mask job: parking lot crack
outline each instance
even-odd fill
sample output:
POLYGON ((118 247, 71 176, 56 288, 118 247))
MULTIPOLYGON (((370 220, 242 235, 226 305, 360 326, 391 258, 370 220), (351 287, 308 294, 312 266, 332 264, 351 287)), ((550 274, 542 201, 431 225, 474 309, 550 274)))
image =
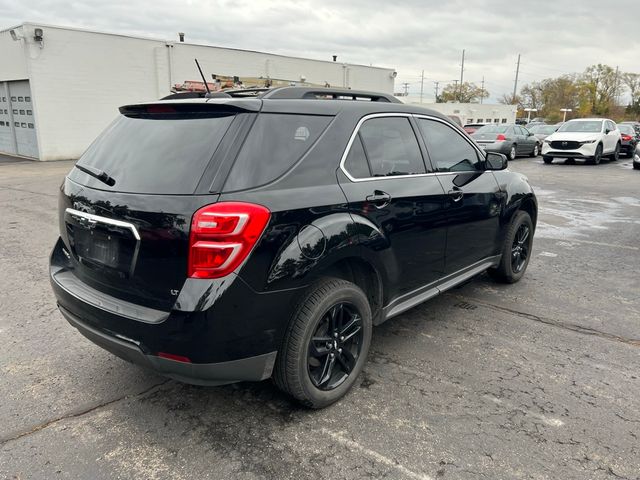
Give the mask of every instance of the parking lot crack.
POLYGON ((171 380, 167 379, 148 388, 138 393, 128 394, 109 401, 105 402, 77 411, 73 411, 54 419, 44 422, 24 431, 16 433, 10 436, 4 437, 0 437, 0 447, 1 447, 10 442, 15 441, 40 431, 53 425, 65 420, 81 417, 105 407, 115 404, 121 401, 143 396, 155 390, 169 382, 171 380))
POLYGON ((640 347, 640 339, 628 338, 576 324, 561 321, 505 307, 475 299, 470 299, 462 295, 448 293, 447 295, 460 299, 467 300, 471 300, 476 303, 487 308, 507 313, 548 325, 586 335, 599 337, 610 341, 614 341, 623 343, 637 347, 640 347))

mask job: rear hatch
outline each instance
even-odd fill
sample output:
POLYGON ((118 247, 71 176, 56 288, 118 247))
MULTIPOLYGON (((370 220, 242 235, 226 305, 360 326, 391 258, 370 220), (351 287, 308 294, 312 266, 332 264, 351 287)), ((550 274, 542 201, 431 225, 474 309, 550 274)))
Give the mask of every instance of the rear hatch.
POLYGON ((204 205, 216 203, 215 185, 238 143, 237 139, 248 127, 260 105, 258 100, 239 100, 231 103, 184 103, 176 102, 123 107, 119 118, 92 144, 66 178, 60 197, 60 230, 75 276, 93 288, 126 301, 156 309, 169 310, 173 305, 186 279, 190 223, 193 213, 204 205))

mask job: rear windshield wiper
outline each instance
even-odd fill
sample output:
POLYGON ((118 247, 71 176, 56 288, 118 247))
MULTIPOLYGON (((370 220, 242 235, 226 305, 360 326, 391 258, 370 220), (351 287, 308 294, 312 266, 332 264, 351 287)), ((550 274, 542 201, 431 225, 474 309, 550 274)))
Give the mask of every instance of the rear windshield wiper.
POLYGON ((88 166, 84 166, 76 164, 75 167, 81 171, 93 177, 110 186, 115 185, 115 180, 105 172, 96 168, 88 166))

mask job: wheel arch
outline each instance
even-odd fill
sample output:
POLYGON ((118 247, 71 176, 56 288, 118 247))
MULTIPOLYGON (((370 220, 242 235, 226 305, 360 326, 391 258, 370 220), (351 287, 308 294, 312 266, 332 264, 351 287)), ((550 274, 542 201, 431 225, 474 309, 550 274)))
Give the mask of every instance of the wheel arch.
POLYGON ((360 257, 352 256, 337 260, 314 273, 314 277, 333 277, 342 279, 353 283, 363 290, 369 301, 371 307, 373 318, 373 324, 379 324, 382 315, 383 299, 383 282, 380 272, 371 263, 360 257))

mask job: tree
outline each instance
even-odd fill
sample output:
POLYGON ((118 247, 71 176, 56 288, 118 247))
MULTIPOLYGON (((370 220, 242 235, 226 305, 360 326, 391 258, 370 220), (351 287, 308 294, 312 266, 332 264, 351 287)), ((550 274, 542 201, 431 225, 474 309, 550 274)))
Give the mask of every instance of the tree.
POLYGON ((484 90, 473 83, 469 82, 465 82, 461 84, 454 84, 452 83, 445 86, 440 96, 440 100, 443 102, 448 102, 471 103, 477 102, 482 98, 489 98, 489 93, 485 88, 484 90))
POLYGON ((587 68, 580 78, 579 84, 582 90, 582 100, 586 100, 586 104, 590 107, 590 114, 601 115, 607 115, 613 107, 620 88, 619 76, 613 68, 607 65, 597 64, 587 68))

